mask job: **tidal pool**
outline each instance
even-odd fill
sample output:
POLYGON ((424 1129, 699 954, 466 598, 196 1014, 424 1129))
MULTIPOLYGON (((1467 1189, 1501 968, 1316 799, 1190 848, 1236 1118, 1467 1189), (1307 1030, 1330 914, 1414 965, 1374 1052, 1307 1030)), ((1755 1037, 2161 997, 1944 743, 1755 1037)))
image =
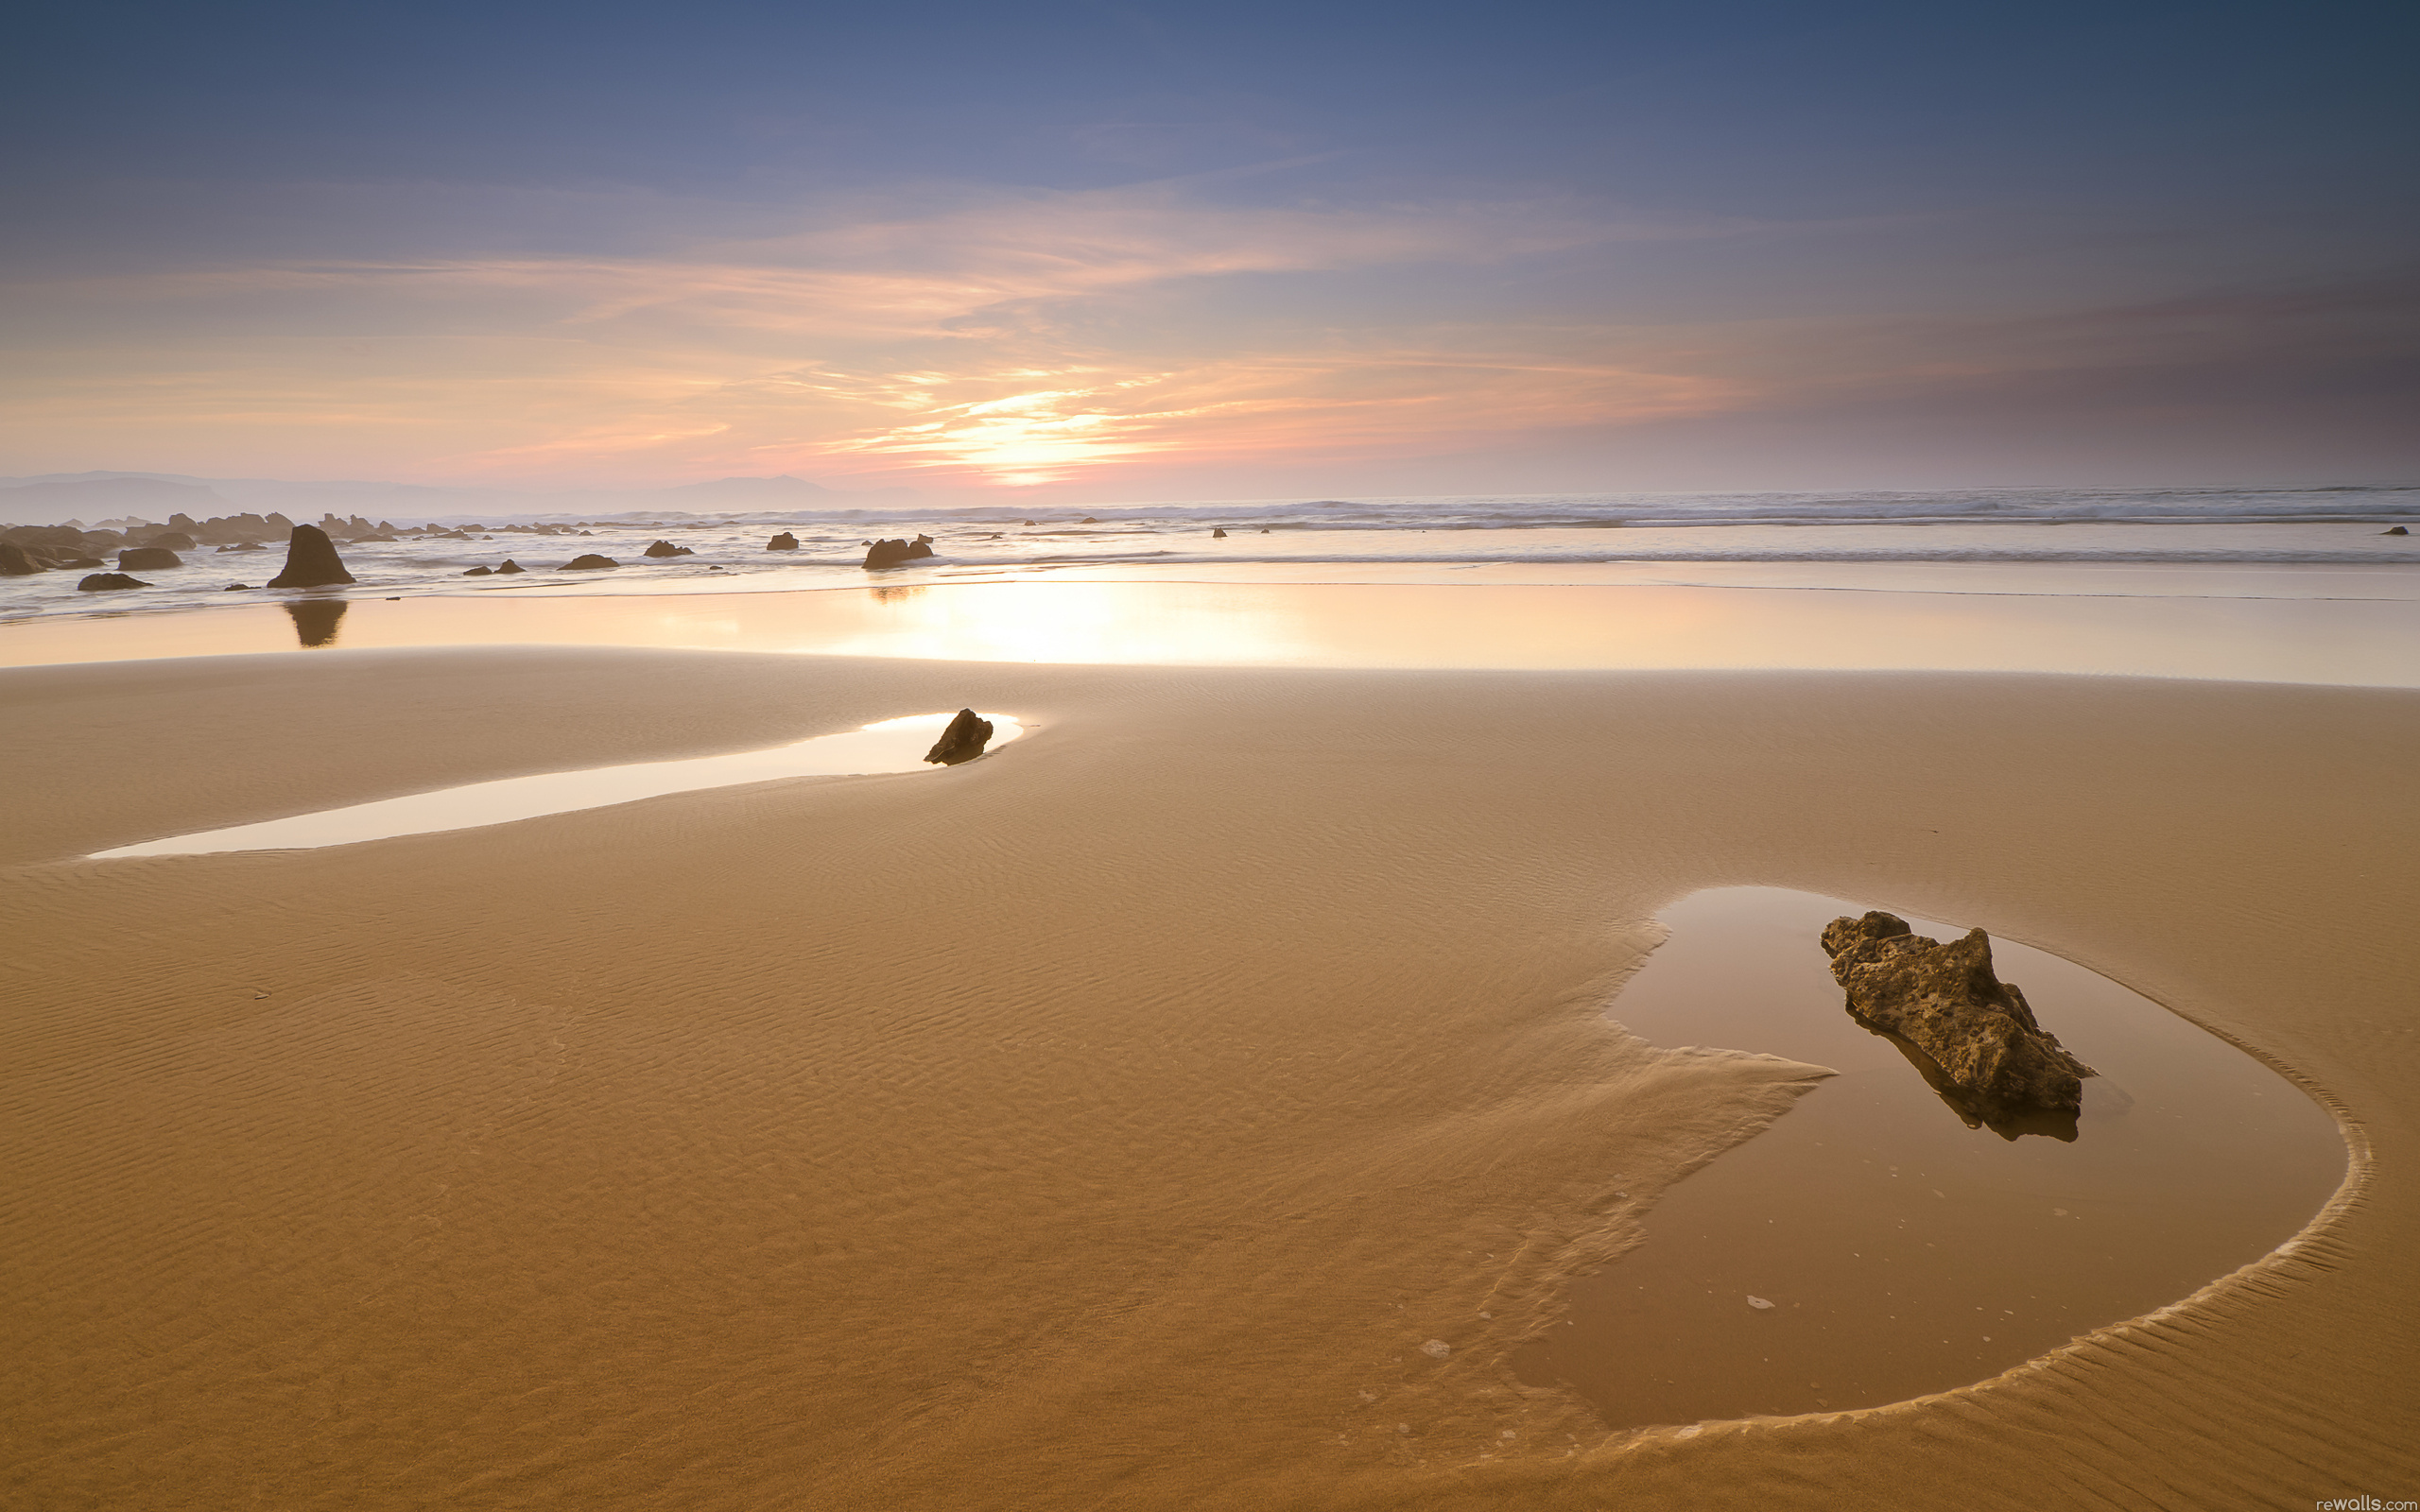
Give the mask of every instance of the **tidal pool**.
MULTIPOLYGON (((2072 1141, 1969 1126, 1892 1043, 1849 1018, 1818 937, 1825 922, 1876 905, 1774 888, 1735 887, 1697 893, 1662 913, 1671 935, 1608 1008, 1612 1019, 1651 1042, 1764 1052, 1836 1070, 1769 1128, 1679 1183, 1645 1216, 1646 1242, 1572 1288, 1568 1317, 1512 1356, 1523 1380, 1575 1390, 1615 1429, 1879 1405, 1980 1381, 2091 1331, 2177 1301, 2291 1238, 2326 1202, 2345 1175, 2345 1146, 2331 1117, 2269 1066, 2126 988, 2050 954, 1995 937, 1997 974, 2022 988, 2043 1025, 2094 1069, 2072 1141)), ((1946 940, 1965 928, 1910 917, 1916 933, 1946 940)))
MULTIPOLYGON (((905 716, 776 747, 707 757, 532 775, 475 783, 240 826, 149 841, 95 852, 93 859, 312 848, 488 825, 694 790, 802 776, 867 774, 918 769, 954 713, 946 713, 905 716)), ((992 749, 1015 739, 1024 730, 1013 720, 994 713, 992 749)))

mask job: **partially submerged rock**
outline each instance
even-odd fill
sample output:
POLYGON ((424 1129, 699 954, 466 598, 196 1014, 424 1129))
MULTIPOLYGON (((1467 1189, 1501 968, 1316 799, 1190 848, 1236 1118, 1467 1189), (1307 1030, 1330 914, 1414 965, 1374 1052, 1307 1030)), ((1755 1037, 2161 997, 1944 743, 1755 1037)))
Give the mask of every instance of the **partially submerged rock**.
POLYGON ((174 551, 159 546, 143 546, 126 549, 118 553, 118 567, 121 572, 154 571, 179 568, 183 564, 174 551))
POLYGON ((643 555, 652 558, 662 558, 686 555, 694 555, 692 548, 675 545, 666 540, 657 540, 645 548, 643 555))
POLYGON ((20 576, 37 575, 46 570, 44 565, 34 560, 23 547, 14 541, 0 541, 0 576, 20 576))
POLYGON ((616 568, 618 564, 617 560, 596 554, 581 554, 558 570, 596 570, 616 568))
POLYGON ((296 588, 353 584, 356 579, 346 570, 330 537, 317 525, 298 524, 292 528, 286 563, 279 575, 268 581, 269 588, 296 588))
POLYGON ((794 551, 800 549, 800 542, 792 533, 786 531, 770 537, 765 549, 771 551, 794 551))
POLYGON ((2081 1079, 2096 1074, 2061 1046, 2056 1037, 2041 1029, 2019 989, 1995 975, 1988 936, 1979 928, 1947 944, 1913 934, 1903 919, 1878 911, 1833 920, 1821 936, 1854 1019, 1920 1053, 1941 1074, 1936 1086, 1963 1113, 1997 1127, 2012 1116, 2036 1111, 2073 1115, 2082 1106, 2081 1079))
POLYGON ((2384 536, 2408 536, 2410 533, 2407 527, 2402 525, 2396 525, 2379 533, 2384 536))
POLYGON ((924 760, 930 764, 955 765, 970 761, 981 755, 994 730, 994 724, 981 718, 971 709, 960 709, 924 760))
POLYGON ((871 542, 863 565, 866 569, 877 569, 897 566, 913 559, 933 557, 929 537, 920 536, 912 541, 901 539, 878 540, 871 542))
POLYGON ((494 569, 495 575, 503 576, 524 574, 527 570, 513 559, 508 558, 494 569))
POLYGON ((481 564, 466 570, 460 575, 465 576, 493 576, 493 570, 481 564))
POLYGON ((1219 528, 1215 528, 1212 533, 1213 539, 1226 539, 1228 534, 1222 527, 1219 528))
POLYGON ((145 546, 161 548, 170 551, 187 551, 197 549, 198 543, 192 536, 181 530, 168 530, 153 534, 144 542, 145 546))
POLYGON ((123 573, 107 572, 89 575, 78 582, 78 587, 80 592, 112 591, 144 588, 151 585, 123 573))

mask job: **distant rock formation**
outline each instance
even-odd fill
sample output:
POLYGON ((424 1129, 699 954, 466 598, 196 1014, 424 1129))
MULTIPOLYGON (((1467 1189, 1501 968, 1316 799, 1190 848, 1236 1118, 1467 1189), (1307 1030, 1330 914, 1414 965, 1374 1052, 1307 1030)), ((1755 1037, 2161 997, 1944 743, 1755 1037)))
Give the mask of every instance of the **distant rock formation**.
POLYGON ((79 592, 98 592, 146 588, 151 585, 123 573, 106 572, 87 576, 78 582, 78 587, 79 592))
POLYGON ((1213 535, 1213 539, 1227 539, 1228 533, 1222 528, 1214 528, 1213 535))
POLYGON ((270 588, 300 588, 353 584, 357 580, 346 570, 330 537, 317 525, 298 524, 292 528, 287 558, 284 569, 267 584, 270 588))
POLYGON ((2020 990, 1995 976, 1988 936, 1980 928, 1947 945, 1914 934, 1903 919, 1879 911, 1833 920, 1821 936, 1854 1019, 1919 1051, 1942 1075, 1937 1089, 1971 1120, 2001 1125, 2009 1116, 2035 1110, 2073 1115, 2081 1107, 2083 1078, 2096 1074, 2039 1026, 2020 990))
POLYGON ((598 554, 592 553, 580 555, 558 570, 596 570, 615 568, 619 565, 617 561, 598 554))
POLYGON ((653 558, 665 558, 685 555, 695 555, 691 548, 674 545, 667 541, 658 540, 644 549, 643 556, 653 558))
POLYGON ((914 559, 932 557, 930 538, 920 536, 913 541, 902 539, 878 540, 871 542, 863 565, 867 570, 898 566, 914 559))
POLYGON ((800 542, 792 533, 786 531, 770 537, 765 549, 769 551, 794 551, 800 549, 800 542))
POLYGON ((929 764, 956 765, 970 761, 981 755, 994 730, 994 724, 981 718, 971 709, 961 709, 923 760, 929 764))
POLYGON ((2394 536, 2398 537, 2410 535, 2408 528, 2402 525, 2396 525, 2378 533, 2384 536, 2394 536))
POLYGON ((527 570, 511 558, 508 558, 494 569, 495 574, 501 576, 524 574, 527 570))
POLYGON ((171 529, 153 534, 144 542, 144 546, 172 551, 188 551, 197 549, 197 542, 193 537, 183 531, 171 529))
POLYGON ((34 560, 23 546, 14 541, 0 541, 0 576, 21 576, 36 575, 47 570, 45 565, 34 560))
POLYGON ((173 550, 156 546, 130 547, 118 553, 118 569, 122 572, 168 570, 181 567, 182 562, 173 550))

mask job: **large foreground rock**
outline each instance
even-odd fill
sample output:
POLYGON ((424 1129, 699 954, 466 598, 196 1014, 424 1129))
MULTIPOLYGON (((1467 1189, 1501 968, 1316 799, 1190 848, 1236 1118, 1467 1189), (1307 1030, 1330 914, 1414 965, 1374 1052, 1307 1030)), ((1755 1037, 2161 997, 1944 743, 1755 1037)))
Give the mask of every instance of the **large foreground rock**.
POLYGON ((1906 921, 1887 913, 1870 911, 1858 919, 1838 918, 1822 934, 1835 977, 1846 990, 1848 1011, 1862 1023, 1893 1036, 1924 1054, 1941 1073, 1945 1093, 1988 1122, 2031 1110, 2073 1113, 2081 1108, 2081 1078, 2096 1074, 2039 1025, 2019 989, 1996 978, 1986 932, 1977 929, 1948 945, 1912 933, 1906 921))
POLYGON ((994 730, 994 724, 981 718, 971 709, 961 709, 928 752, 924 761, 933 764, 955 765, 973 760, 981 755, 994 730))
POLYGON ((35 561, 22 546, 13 541, 0 541, 0 576, 20 576, 36 575, 47 570, 43 563, 35 561))
POLYGON ((293 527, 286 562, 280 574, 268 581, 268 588, 295 588, 352 584, 357 581, 345 568, 330 537, 317 525, 300 524, 293 527))
POLYGON ((118 567, 121 572, 157 571, 181 567, 183 563, 174 551, 159 546, 143 546, 123 550, 118 553, 118 567))

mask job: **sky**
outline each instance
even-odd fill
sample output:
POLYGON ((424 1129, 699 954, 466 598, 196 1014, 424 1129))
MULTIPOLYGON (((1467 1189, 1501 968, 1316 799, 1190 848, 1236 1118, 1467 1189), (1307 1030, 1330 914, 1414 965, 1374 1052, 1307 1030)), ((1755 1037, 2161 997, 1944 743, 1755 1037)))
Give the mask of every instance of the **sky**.
POLYGON ((1070 501, 1639 490, 2394 481, 2420 477, 2420 8, 2391 4, 1524 3, 624 4, 616 0, 176 5, 51 2, 18 12, 0 124, 0 474, 106 470, 592 489, 792 472, 838 488, 917 487, 939 496, 1070 501))

